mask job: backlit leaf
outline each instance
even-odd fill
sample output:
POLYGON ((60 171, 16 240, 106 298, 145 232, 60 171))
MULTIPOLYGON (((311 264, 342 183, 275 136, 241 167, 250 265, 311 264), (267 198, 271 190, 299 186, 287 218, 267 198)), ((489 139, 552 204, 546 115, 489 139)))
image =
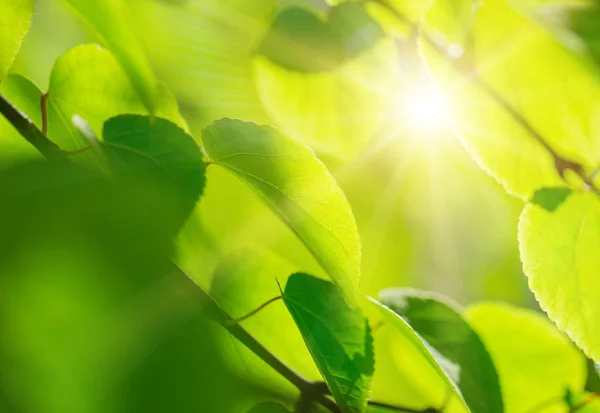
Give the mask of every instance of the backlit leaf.
POLYGON ((587 355, 597 361, 600 360, 600 338, 595 328, 600 319, 600 307, 596 295, 600 282, 597 276, 597 271, 600 266, 600 256, 596 253, 600 247, 600 200, 595 193, 572 193, 553 213, 533 204, 527 204, 521 216, 519 226, 519 239, 524 271, 528 277, 530 286, 541 306, 555 323, 572 338, 574 342, 584 350, 587 355))
POLYGON ((23 41, 30 28, 32 17, 34 10, 34 0, 5 0, 0 3, 0 83, 5 78, 21 47, 23 41))
POLYGON ((468 308, 465 317, 482 339, 495 363, 500 379, 506 413, 520 413, 541 409, 542 404, 546 413, 567 412, 566 405, 560 401, 569 389, 574 394, 582 393, 586 375, 585 359, 566 337, 541 315, 530 310, 521 309, 502 304, 482 303, 468 308))
POLYGON ((342 191, 326 168, 308 147, 283 135, 273 128, 235 120, 223 119, 212 124, 204 130, 202 136, 205 150, 210 162, 225 168, 247 183, 258 192, 272 209, 283 219, 305 244, 329 275, 342 289, 349 300, 354 301, 359 278, 361 261, 361 246, 355 221, 350 207, 342 191))
POLYGON ((488 412, 503 413, 503 408, 502 396, 497 373, 494 364, 483 343, 477 334, 462 317, 459 308, 454 304, 435 294, 406 289, 394 289, 383 290, 379 295, 382 303, 404 319, 421 338, 434 355, 438 354, 451 363, 446 371, 461 392, 472 413, 488 412))

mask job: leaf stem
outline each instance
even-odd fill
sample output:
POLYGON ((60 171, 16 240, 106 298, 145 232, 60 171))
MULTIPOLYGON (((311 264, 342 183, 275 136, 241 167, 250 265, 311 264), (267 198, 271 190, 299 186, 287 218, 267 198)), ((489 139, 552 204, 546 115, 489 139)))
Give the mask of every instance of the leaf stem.
POLYGON ((39 130, 27 116, 21 112, 14 106, 0 93, 0 111, 4 116, 27 141, 31 144, 44 156, 49 159, 66 159, 65 155, 55 143, 48 139, 46 137, 43 132, 39 130))
POLYGON ((555 169, 564 181, 566 170, 571 170, 578 175, 590 190, 600 194, 600 190, 593 184, 593 178, 586 175, 584 167, 577 162, 568 159, 558 154, 551 146, 542 134, 517 110, 499 93, 493 87, 493 86, 480 77, 475 71, 466 71, 457 65, 455 60, 447 50, 432 37, 420 29, 419 25, 412 22, 402 13, 386 0, 366 0, 380 5, 390 12, 397 20, 409 26, 412 31, 416 33, 451 65, 453 69, 476 85, 486 93, 499 105, 533 138, 553 157, 555 169))
POLYGON ((574 413, 593 402, 594 401, 599 399, 600 397, 600 392, 596 392, 589 395, 586 399, 579 403, 575 405, 570 409, 570 413, 574 413))
POLYGON ((278 296, 272 298, 255 309, 243 316, 236 319, 231 320, 230 323, 233 324, 237 324, 255 315, 262 310, 271 304, 283 298, 281 297, 283 296, 278 296))
POLYGON ((370 406, 381 408, 393 411, 408 413, 439 413, 440 409, 434 408, 416 409, 412 408, 393 405, 374 401, 369 401, 368 404, 370 406))

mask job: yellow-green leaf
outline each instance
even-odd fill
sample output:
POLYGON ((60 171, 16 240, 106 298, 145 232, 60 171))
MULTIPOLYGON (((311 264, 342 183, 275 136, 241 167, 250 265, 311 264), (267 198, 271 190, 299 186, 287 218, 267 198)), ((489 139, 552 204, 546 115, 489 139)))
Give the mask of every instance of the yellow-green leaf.
POLYGON ((529 310, 521 309, 502 304, 482 303, 468 308, 465 316, 484 342, 495 363, 500 379, 506 413, 520 413, 539 410, 544 404, 544 412, 550 413, 567 412, 566 404, 560 402, 569 389, 575 395, 583 391, 586 375, 585 359, 569 340, 546 319, 542 315, 529 310))
POLYGON ((597 361, 600 360, 600 337, 597 333, 597 326, 600 321, 600 305, 596 296, 600 283, 598 278, 600 239, 600 200, 595 193, 572 193, 552 212, 534 204, 527 204, 521 216, 519 226, 519 239, 524 271, 528 277, 530 288, 534 293, 542 308, 548 313, 549 317, 583 349, 587 355, 597 361))
POLYGON ((104 0, 100 1, 80 0, 66 0, 88 25, 92 27, 105 45, 113 52, 147 109, 154 114, 160 100, 161 93, 159 84, 155 76, 149 60, 142 46, 131 31, 124 5, 122 0, 104 0))
POLYGON ((34 0, 5 0, 0 3, 0 83, 5 78, 21 47, 23 41, 30 28, 32 17, 34 10, 34 0))
POLYGON ((282 135, 275 128, 223 118, 204 129, 202 136, 205 150, 210 162, 218 165, 231 172, 247 183, 260 194, 267 203, 290 227, 305 244, 329 275, 341 288, 348 299, 354 302, 360 274, 361 258, 361 246, 356 223, 347 199, 325 166, 306 145, 282 135))

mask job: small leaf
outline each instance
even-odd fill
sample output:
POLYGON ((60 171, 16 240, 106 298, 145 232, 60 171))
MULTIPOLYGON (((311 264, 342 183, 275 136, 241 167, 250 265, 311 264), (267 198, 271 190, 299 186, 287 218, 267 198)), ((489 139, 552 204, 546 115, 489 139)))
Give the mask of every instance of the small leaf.
POLYGON ((542 404, 546 405, 551 400, 557 401, 550 406, 545 407, 544 411, 550 413, 567 411, 560 401, 568 390, 574 394, 580 394, 583 390, 585 379, 585 361, 581 354, 560 331, 542 315, 531 310, 521 309, 502 304, 483 303, 468 307, 465 317, 481 338, 494 361, 500 380, 506 413, 513 413, 539 411, 542 404))
POLYGON ((0 83, 5 78, 17 55, 21 47, 23 41, 30 28, 32 17, 34 10, 34 0, 11 0, 0 2, 0 83))
POLYGON ((278 403, 272 402, 265 402, 256 405, 249 410, 248 413, 291 413, 288 409, 282 405, 278 403))
POLYGON ((159 84, 155 76, 149 60, 143 48, 130 29, 122 0, 104 0, 100 1, 78 0, 66 0, 88 25, 92 27, 103 42, 115 55, 144 104, 151 114, 155 114, 161 94, 159 84))
POLYGON ((567 198, 573 191, 569 188, 543 188, 535 192, 530 202, 536 205, 541 207, 549 212, 555 211, 567 198))
MULTIPOLYGON (((401 335, 405 337, 412 347, 416 349, 423 359, 446 385, 448 390, 466 411, 469 409, 456 383, 452 378, 453 374, 449 374, 448 371, 452 371, 456 373, 456 365, 441 354, 433 350, 426 342, 401 316, 385 305, 374 299, 370 301, 378 307, 383 317, 383 321, 399 331, 401 335)), ((401 348, 396 351, 402 351, 401 348)))
POLYGON ((383 290, 380 294, 381 303, 385 305, 403 318, 422 339, 434 356, 438 355, 444 357, 444 364, 440 363, 442 367, 447 366, 446 361, 451 363, 450 367, 445 370, 460 390, 471 412, 475 413, 484 412, 503 413, 503 407, 502 396, 497 373, 494 364, 483 343, 477 334, 462 317, 456 306, 443 298, 434 294, 407 289, 394 289, 383 290))
MULTIPOLYGON (((65 150, 76 150, 86 146, 90 143, 82 140, 73 128, 72 116, 77 115, 88 121, 93 131, 100 136, 104 122, 110 118, 124 113, 135 114, 151 114, 134 88, 116 59, 110 51, 94 44, 88 44, 75 47, 58 58, 51 72, 47 101, 49 126, 48 133, 49 137, 65 150)), ((177 101, 163 85, 158 85, 159 94, 154 111, 155 115, 173 121, 185 129, 187 125, 179 113, 177 101)))
POLYGON ((305 274, 298 273, 290 276, 282 294, 284 302, 300 330, 306 344, 340 408, 343 413, 358 413, 364 411, 370 390, 375 361, 373 351, 373 341, 367 319, 358 308, 350 308, 344 298, 334 284, 305 274))
POLYGON ((199 147, 192 138, 176 125, 164 119, 138 115, 123 115, 108 120, 105 124, 103 134, 103 144, 108 150, 109 158, 115 169, 122 175, 126 173, 137 179, 159 179, 166 182, 168 187, 172 189, 173 202, 177 205, 178 213, 163 219, 173 221, 174 228, 178 230, 189 216, 203 191, 205 182, 205 164, 199 147))
POLYGON ((223 119, 212 124, 202 132, 204 147, 210 161, 228 170, 247 183, 259 193, 267 203, 291 228, 305 244, 329 275, 342 289, 348 299, 355 302, 361 262, 361 247, 357 227, 350 207, 343 193, 327 169, 305 145, 282 135, 274 128, 235 120, 223 119))
POLYGON ((600 283, 597 274, 600 267, 600 256, 597 252, 600 248, 600 200, 595 193, 573 193, 553 213, 533 204, 528 204, 523 211, 519 223, 519 236, 521 256, 524 271, 529 280, 529 287, 534 293, 541 307, 561 330, 565 331, 578 346, 590 357, 596 361, 600 360, 600 337, 595 329, 600 321, 600 305, 596 296, 600 283))

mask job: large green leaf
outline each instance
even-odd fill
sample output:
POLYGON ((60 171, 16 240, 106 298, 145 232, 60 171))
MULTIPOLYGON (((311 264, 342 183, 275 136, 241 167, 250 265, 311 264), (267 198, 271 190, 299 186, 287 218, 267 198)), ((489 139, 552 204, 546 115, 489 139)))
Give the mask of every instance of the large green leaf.
MULTIPOLYGON (((41 127, 41 115, 40 106, 41 92, 37 86, 24 77, 17 75, 8 75, 0 85, 0 93, 19 110, 30 118, 34 124, 41 127)), ((36 158, 41 156, 38 151, 17 132, 12 125, 2 116, 0 116, 0 166, 5 166, 24 159, 36 158)))
MULTIPOLYGON (((51 74, 47 100, 49 127, 48 131, 49 137, 58 143, 63 149, 72 150, 88 146, 89 142, 83 141, 73 126, 72 119, 75 114, 87 121, 98 137, 101 133, 103 124, 107 119, 124 113, 135 114, 149 114, 150 112, 127 78, 125 73, 111 52, 97 45, 90 44, 75 47, 64 54, 56 61, 51 74)), ((172 121, 186 129, 186 124, 179 113, 177 101, 163 85, 159 85, 154 114, 172 121)))
MULTIPOLYGON (((214 274, 211 286, 211 294, 226 312, 235 318, 242 317, 271 299, 280 295, 277 281, 284 283, 290 274, 299 269, 279 257, 265 250, 254 248, 246 248, 234 252, 224 257, 219 264, 214 274)), ((309 353, 302 344, 302 337, 295 326, 292 318, 282 302, 275 302, 241 323, 243 327, 267 348, 294 369, 307 378, 319 379, 319 373, 309 353)), ((224 332, 220 337, 222 342, 220 349, 225 353, 224 358, 231 361, 232 369, 252 381, 263 385, 271 389, 277 389, 281 393, 296 397, 295 389, 290 389, 289 385, 281 376, 228 334, 224 332)))
POLYGON ((32 17, 34 10, 34 0, 7 0, 0 3, 0 83, 5 78, 21 47, 23 41, 30 28, 32 17))
POLYGON ((234 120, 224 119, 214 123, 205 129, 202 134, 205 150, 210 161, 228 170, 246 182, 261 195, 272 209, 282 218, 301 239, 334 281, 340 286, 348 299, 354 301, 360 273, 361 259, 361 247, 357 227, 350 207, 342 191, 326 168, 308 147, 279 133, 275 128, 234 120))
POLYGON ((358 413, 364 411, 370 391, 375 362, 373 351, 373 341, 368 321, 359 308, 350 308, 344 297, 333 283, 301 273, 290 276, 282 293, 283 300, 297 325, 309 350, 340 408, 343 413, 358 413))
POLYGON ((558 331, 551 323, 540 314, 531 311, 500 304, 484 303, 467 308, 466 318, 482 339, 491 355, 499 374, 506 413, 519 413, 537 410, 544 404, 544 412, 567 412, 566 406, 561 404, 561 400, 569 389, 575 395, 583 391, 586 374, 585 359, 563 334, 558 331))
POLYGON ((203 191, 205 182, 205 163, 199 147, 193 139, 176 125, 166 120, 149 116, 133 115, 123 115, 110 119, 105 123, 103 133, 103 145, 106 149, 108 157, 120 179, 133 179, 137 182, 154 181, 164 182, 168 197, 165 201, 174 205, 170 215, 162 217, 168 230, 175 232, 180 229, 191 213, 203 191))
POLYGON ((565 165, 557 165, 549 150, 514 116, 492 96, 496 94, 528 123, 555 152, 592 170, 600 161, 600 142, 596 137, 598 130, 596 119, 600 106, 600 79, 586 61, 568 51, 545 29, 512 9, 505 0, 484 0, 477 10, 464 56, 453 65, 462 67, 462 75, 452 68, 425 43, 423 49, 435 78, 448 95, 450 116, 453 128, 475 160, 504 186, 507 191, 527 200, 537 190, 546 186, 557 186, 561 184, 559 172, 565 165), (473 70, 489 87, 481 87, 481 83, 469 81, 469 75, 473 70))
POLYGON ((108 48, 114 53, 145 106, 152 114, 156 111, 161 94, 160 87, 155 76, 149 60, 142 46, 135 37, 130 29, 129 18, 125 11, 125 7, 122 0, 104 0, 100 1, 78 0, 66 0, 95 31, 108 48))
MULTIPOLYGON (((456 373, 456 365, 441 354, 431 348, 427 343, 401 316, 385 305, 371 298, 371 300, 379 309, 383 317, 383 322, 396 329, 405 339, 403 344, 411 348, 408 350, 399 347, 396 351, 411 351, 433 372, 436 379, 447 386, 446 394, 451 394, 453 399, 457 400, 461 407, 468 411, 468 407, 456 383, 449 372, 456 373)), ((421 373, 417 370, 409 372, 416 375, 421 373)))
POLYGON ((441 356, 451 363, 442 365, 455 383, 472 412, 490 412, 503 413, 503 407, 502 396, 497 373, 494 364, 483 343, 477 334, 462 317, 457 306, 437 294, 395 288, 382 291, 380 295, 381 303, 400 315, 421 338, 433 354, 441 356))
POLYGON ((600 262, 597 251, 600 246, 600 200, 595 193, 572 193, 565 201, 552 212, 534 204, 527 205, 522 214, 519 226, 519 235, 521 255, 524 270, 529 280, 530 289, 534 292, 542 308, 548 313, 549 317, 581 347, 587 355, 597 361, 600 360, 600 338, 595 330, 600 318, 600 307, 595 292, 600 286, 597 274, 600 262))

